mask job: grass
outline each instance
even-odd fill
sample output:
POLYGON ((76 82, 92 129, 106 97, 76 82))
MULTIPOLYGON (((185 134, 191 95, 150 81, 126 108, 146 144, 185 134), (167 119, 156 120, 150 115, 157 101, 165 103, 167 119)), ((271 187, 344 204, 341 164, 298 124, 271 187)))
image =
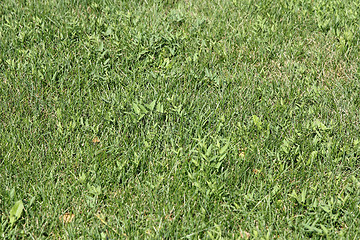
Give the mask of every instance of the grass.
POLYGON ((215 0, 117 1, 113 0, 37 1, 4 0, 0 4, 0 199, 0 237, 7 239, 221 239, 272 239, 333 238, 356 239, 360 237, 360 144, 359 135, 360 93, 359 48, 360 5, 357 1, 293 0, 215 0))

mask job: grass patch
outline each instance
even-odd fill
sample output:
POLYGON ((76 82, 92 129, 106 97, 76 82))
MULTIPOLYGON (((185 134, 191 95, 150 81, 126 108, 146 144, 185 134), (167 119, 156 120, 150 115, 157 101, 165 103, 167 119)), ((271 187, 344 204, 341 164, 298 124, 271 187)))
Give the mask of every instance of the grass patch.
POLYGON ((360 5, 356 1, 236 0, 99 1, 17 1, 5 0, 0 3, 0 182, 0 236, 7 239, 62 239, 173 238, 182 239, 261 238, 265 239, 342 238, 357 239, 360 233, 359 210, 360 119, 359 42, 360 5))

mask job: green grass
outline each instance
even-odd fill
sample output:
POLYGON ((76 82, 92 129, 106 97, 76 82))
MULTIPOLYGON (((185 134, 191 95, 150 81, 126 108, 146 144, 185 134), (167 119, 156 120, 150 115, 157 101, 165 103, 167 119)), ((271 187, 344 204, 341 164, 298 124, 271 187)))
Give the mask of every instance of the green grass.
POLYGON ((360 238, 360 171, 360 79, 360 2, 347 0, 165 0, 130 1, 100 0, 55 1, 5 0, 0 3, 0 162, 0 237, 7 239, 205 239, 301 239, 305 238, 356 239, 360 238))

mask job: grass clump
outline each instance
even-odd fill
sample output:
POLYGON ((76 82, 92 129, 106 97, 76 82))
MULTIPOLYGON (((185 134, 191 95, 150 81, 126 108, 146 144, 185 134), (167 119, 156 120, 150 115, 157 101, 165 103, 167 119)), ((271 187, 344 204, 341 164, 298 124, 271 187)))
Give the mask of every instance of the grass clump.
POLYGON ((281 0, 272 1, 232 0, 103 1, 5 1, 0 3, 0 163, 0 236, 9 239, 81 238, 85 239, 152 238, 226 239, 251 238, 257 239, 342 238, 356 239, 359 235, 359 185, 360 144, 359 135, 359 23, 360 5, 356 1, 322 0, 315 1, 281 0))

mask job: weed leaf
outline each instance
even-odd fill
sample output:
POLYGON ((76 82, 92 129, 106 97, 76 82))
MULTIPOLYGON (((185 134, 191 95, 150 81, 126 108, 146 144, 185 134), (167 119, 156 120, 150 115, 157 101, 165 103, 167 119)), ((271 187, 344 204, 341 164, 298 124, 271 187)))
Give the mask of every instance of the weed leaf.
POLYGON ((24 207, 23 202, 20 200, 16 202, 13 206, 10 211, 10 217, 9 215, 10 220, 10 224, 13 225, 20 217, 23 211, 24 207))

